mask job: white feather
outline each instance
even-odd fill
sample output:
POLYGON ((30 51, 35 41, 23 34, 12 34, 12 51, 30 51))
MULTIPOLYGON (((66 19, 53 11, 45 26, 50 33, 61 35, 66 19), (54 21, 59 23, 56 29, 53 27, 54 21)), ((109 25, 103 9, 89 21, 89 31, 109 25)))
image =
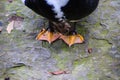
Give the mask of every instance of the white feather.
POLYGON ((62 20, 62 17, 64 17, 64 14, 61 9, 63 7, 70 1, 68 0, 46 0, 47 4, 54 6, 53 7, 53 9, 52 10, 58 15, 54 16, 60 20, 62 20))

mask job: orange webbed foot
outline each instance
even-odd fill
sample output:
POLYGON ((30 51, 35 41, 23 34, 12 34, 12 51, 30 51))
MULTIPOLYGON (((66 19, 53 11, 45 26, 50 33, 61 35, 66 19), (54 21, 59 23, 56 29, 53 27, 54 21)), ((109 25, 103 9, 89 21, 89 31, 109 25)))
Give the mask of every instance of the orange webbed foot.
POLYGON ((60 40, 61 38, 68 46, 69 44, 69 47, 76 43, 83 43, 84 42, 84 38, 79 34, 67 35, 69 36, 63 35, 61 34, 60 40))
POLYGON ((49 42, 50 44, 56 40, 60 37, 59 33, 56 33, 48 31, 44 29, 42 30, 41 31, 37 36, 36 39, 39 40, 44 40, 49 42))

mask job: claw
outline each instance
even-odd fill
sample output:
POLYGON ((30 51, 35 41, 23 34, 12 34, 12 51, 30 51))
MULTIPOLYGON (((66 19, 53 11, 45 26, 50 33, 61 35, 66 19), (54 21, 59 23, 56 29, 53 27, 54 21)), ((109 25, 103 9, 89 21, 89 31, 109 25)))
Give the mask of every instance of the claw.
POLYGON ((55 33, 48 31, 44 29, 37 35, 36 39, 39 40, 43 40, 48 41, 51 45, 52 42, 56 40, 60 37, 59 33, 55 33))
POLYGON ((61 38, 68 46, 69 44, 69 47, 76 43, 83 43, 84 42, 84 38, 79 34, 71 35, 68 36, 64 35, 61 34, 60 40, 61 38))

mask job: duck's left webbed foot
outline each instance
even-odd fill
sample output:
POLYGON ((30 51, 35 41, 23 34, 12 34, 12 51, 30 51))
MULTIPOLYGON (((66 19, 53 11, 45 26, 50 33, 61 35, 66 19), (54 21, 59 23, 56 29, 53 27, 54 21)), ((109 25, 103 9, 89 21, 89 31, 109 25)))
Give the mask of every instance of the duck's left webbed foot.
POLYGON ((76 43, 83 43, 84 42, 84 38, 79 34, 73 34, 71 35, 61 35, 60 39, 62 39, 67 45, 71 46, 76 43))
POLYGON ((60 40, 61 38, 67 45, 72 46, 74 44, 79 43, 83 43, 84 41, 84 40, 83 36, 82 36, 76 32, 75 26, 76 28, 76 23, 74 23, 73 27, 72 25, 72 29, 67 35, 61 34, 60 40))

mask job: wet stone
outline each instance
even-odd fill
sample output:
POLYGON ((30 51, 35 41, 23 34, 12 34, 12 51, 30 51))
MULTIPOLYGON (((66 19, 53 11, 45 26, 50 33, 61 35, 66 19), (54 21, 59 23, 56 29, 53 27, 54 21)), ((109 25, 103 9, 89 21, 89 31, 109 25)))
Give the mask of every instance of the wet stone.
POLYGON ((0 80, 34 80, 120 80, 120 46, 120 16, 119 18, 120 12, 120 1, 118 0, 100 0, 100 2, 98 8, 90 15, 85 18, 80 20, 77 24, 77 29, 78 33, 79 33, 85 37, 85 43, 81 44, 76 44, 70 47, 67 46, 63 41, 59 40, 51 44, 45 41, 36 41, 35 37, 43 27, 44 28, 48 27, 48 20, 38 15, 31 10, 24 6, 24 4, 20 1, 22 0, 13 0, 12 3, 7 2, 9 1, 2 0, 0 2, 0 28, 2 25, 2 32, 0 35, 0 80), (15 27, 9 35, 6 30, 7 26, 9 23, 8 19, 14 15, 16 15, 23 18, 21 21, 20 25, 16 25, 15 27), (48 73, 50 72, 54 72, 56 71, 67 71, 71 72, 68 74, 52 75, 48 73))

